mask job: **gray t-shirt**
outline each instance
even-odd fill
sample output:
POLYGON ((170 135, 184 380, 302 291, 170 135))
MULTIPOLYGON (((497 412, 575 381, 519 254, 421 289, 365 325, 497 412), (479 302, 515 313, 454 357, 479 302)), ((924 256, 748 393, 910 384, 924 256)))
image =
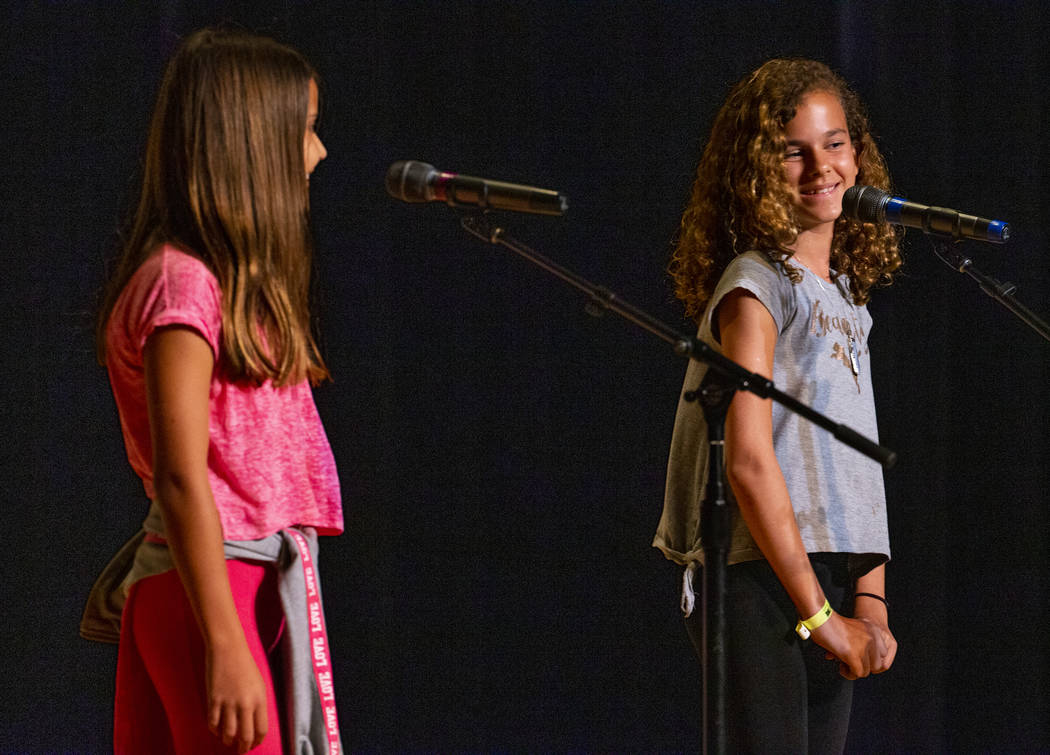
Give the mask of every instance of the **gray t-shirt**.
MULTIPOLYGON (((713 314, 725 295, 739 287, 753 293, 772 315, 778 332, 774 355, 773 381, 777 388, 821 413, 871 439, 878 440, 868 346, 871 318, 866 308, 854 306, 845 275, 830 284, 795 262, 803 277, 801 283, 793 284, 780 264, 753 250, 733 259, 722 276, 701 322, 698 337, 720 351, 721 347, 713 332, 713 314)), ((775 402, 772 408, 774 449, 789 492, 804 545, 809 553, 826 552, 849 553, 852 576, 859 576, 890 558, 883 479, 880 465, 835 439, 832 435, 775 402)), ((707 479, 708 453, 706 424, 699 404, 679 399, 668 465, 664 510, 652 544, 677 563, 702 562, 699 510, 707 479)), ((733 563, 763 558, 741 517, 729 491, 732 537, 728 561, 733 563)), ((698 388, 708 366, 691 360, 687 369, 683 391, 698 388)))

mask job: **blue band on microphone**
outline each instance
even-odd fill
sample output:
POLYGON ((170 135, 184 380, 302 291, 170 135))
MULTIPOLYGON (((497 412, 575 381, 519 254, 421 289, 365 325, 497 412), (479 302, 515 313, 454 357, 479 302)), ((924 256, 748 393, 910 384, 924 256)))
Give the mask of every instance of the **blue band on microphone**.
POLYGON ((989 223, 987 231, 987 236, 990 241, 1002 243, 1008 240, 1009 236, 1008 223, 1001 221, 994 220, 989 223))
POLYGON ((901 214, 902 208, 906 200, 896 197, 890 197, 886 202, 884 206, 885 220, 893 225, 903 225, 901 214))

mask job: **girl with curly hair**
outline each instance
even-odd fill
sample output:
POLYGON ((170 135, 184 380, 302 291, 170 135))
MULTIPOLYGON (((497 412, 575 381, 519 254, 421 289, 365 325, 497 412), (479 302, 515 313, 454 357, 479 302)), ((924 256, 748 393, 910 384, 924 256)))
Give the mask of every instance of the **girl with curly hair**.
MULTIPOLYGON (((831 69, 815 61, 778 59, 767 62, 735 86, 716 117, 682 220, 670 268, 677 294, 699 326, 699 337, 750 371, 770 377, 779 389, 871 438, 877 437, 868 343, 872 320, 866 308, 872 287, 887 284, 900 264, 897 233, 887 224, 862 223, 841 216, 844 190, 858 183, 889 189, 889 177, 858 98, 831 69)), ((741 391, 734 396, 726 420, 726 458, 732 530, 727 575, 728 740, 734 752, 841 752, 845 744, 852 698, 852 680, 889 669, 897 647, 888 625, 884 570, 890 554, 881 467, 774 402, 741 391)), ((688 568, 684 590, 690 594, 694 575, 702 561, 699 509, 708 471, 706 425, 699 405, 679 402, 670 454, 664 511, 653 543, 670 559, 688 568)), ((699 654, 703 652, 701 617, 687 609, 687 628, 699 654)), ((690 362, 684 387, 697 388, 707 369, 703 364, 690 362)))

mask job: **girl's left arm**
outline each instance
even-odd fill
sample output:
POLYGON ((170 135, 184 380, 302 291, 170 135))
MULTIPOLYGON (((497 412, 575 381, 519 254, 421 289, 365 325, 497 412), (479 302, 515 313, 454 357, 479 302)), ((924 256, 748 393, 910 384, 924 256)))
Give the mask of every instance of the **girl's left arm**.
POLYGON ((153 454, 155 499, 163 518, 168 547, 198 625, 205 648, 205 701, 202 707, 209 728, 228 745, 237 744, 239 753, 260 745, 272 723, 267 720, 267 687, 252 655, 234 601, 223 548, 223 529, 208 475, 209 427, 209 390, 215 362, 211 347, 201 334, 184 326, 168 326, 152 332, 144 349, 144 366, 153 454))
MULTIPOLYGON (((872 673, 880 673, 889 669, 893 662, 897 651, 897 642, 888 628, 888 609, 885 603, 877 599, 863 595, 857 595, 854 601, 854 617, 873 625, 881 634, 886 647, 886 652, 881 658, 876 666, 871 669, 872 673)), ((858 579, 855 586, 855 593, 866 593, 885 597, 885 564, 882 564, 858 579)))

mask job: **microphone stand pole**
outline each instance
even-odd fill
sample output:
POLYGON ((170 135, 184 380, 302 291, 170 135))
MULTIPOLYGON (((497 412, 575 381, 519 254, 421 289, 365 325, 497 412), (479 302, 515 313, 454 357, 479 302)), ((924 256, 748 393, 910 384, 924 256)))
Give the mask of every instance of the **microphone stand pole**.
POLYGON ((961 273, 965 273, 978 282, 982 290, 1005 307, 1046 340, 1050 340, 1050 326, 1033 312, 1014 298, 1012 294, 1016 291, 1016 286, 1010 282, 1002 283, 976 269, 970 258, 957 248, 960 238, 951 242, 928 233, 928 237, 932 243, 935 253, 945 264, 961 273))
POLYGON ((726 487, 724 429, 727 411, 737 388, 721 373, 710 368, 697 389, 683 394, 686 400, 699 402, 706 420, 709 449, 709 467, 707 484, 700 508, 702 550, 704 555, 701 608, 703 632, 702 667, 702 753, 722 755, 727 752, 726 729, 726 696, 727 674, 726 617, 725 598, 727 591, 727 559, 731 537, 729 512, 725 492, 726 487))
POLYGON ((837 424, 813 409, 775 388, 772 382, 725 357, 697 338, 680 333, 645 312, 622 300, 607 288, 594 284, 508 236, 501 227, 491 224, 486 212, 462 215, 460 224, 467 232, 488 243, 502 245, 585 293, 589 298, 586 310, 596 317, 608 309, 673 345, 675 353, 707 364, 710 368, 699 389, 690 393, 703 404, 711 449, 708 487, 701 508, 703 550, 705 555, 702 608, 704 614, 703 693, 704 701, 703 752, 722 755, 726 752, 725 717, 726 646, 725 641, 725 580, 729 535, 729 519, 725 496, 724 445, 724 418, 734 392, 741 389, 775 401, 833 434, 836 438, 887 468, 896 463, 896 454, 841 424, 837 424))

